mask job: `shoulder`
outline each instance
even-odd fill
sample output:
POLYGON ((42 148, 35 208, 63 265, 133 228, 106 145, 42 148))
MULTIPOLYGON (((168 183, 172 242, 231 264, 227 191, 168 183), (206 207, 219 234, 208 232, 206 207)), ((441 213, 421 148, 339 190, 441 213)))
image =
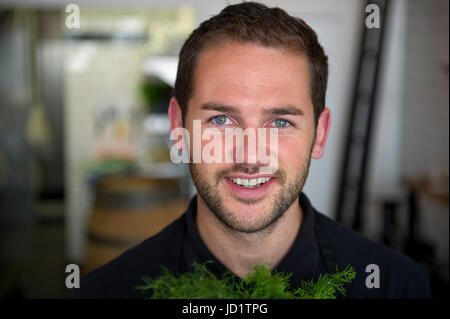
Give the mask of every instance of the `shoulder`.
POLYGON ((428 279, 421 267, 409 258, 387 246, 372 241, 326 216, 317 212, 316 215, 325 229, 330 239, 330 243, 336 254, 336 258, 339 265, 343 267, 350 265, 354 267, 357 275, 351 290, 355 297, 384 298, 431 298, 431 294, 428 279), (368 288, 366 284, 366 280, 376 280, 377 275, 379 279, 379 287, 368 288))
POLYGON ((88 273, 81 278, 80 287, 75 291, 73 297, 87 299, 96 298, 144 298, 135 287, 144 283, 140 277, 145 276, 151 277, 158 276, 161 272, 161 265, 165 265, 172 271, 178 271, 177 267, 178 265, 181 252, 181 243, 185 228, 185 213, 182 216, 157 234, 147 239, 138 245, 126 251, 118 257, 104 265, 88 273))

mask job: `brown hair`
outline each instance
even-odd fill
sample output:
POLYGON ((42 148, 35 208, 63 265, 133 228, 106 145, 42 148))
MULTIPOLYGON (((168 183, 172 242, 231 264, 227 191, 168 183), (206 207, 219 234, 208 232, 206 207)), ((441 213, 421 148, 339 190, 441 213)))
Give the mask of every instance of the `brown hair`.
POLYGON ((328 60, 314 30, 305 23, 302 19, 290 16, 283 10, 279 8, 270 8, 262 4, 251 2, 245 2, 240 4, 230 5, 225 8, 217 15, 201 23, 199 27, 193 31, 182 47, 180 54, 177 75, 174 90, 174 95, 181 108, 184 122, 188 103, 194 88, 194 72, 198 57, 202 50, 209 45, 214 45, 221 41, 230 40, 247 43, 254 43, 268 47, 279 47, 297 52, 308 58, 309 66, 310 90, 314 111, 314 116, 316 125, 319 117, 325 106, 325 101, 328 72, 328 60))

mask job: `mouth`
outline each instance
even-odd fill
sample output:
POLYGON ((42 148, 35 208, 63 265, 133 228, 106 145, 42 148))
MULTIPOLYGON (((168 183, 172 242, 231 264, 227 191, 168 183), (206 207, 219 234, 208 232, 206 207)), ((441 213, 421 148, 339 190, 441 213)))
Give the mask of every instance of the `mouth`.
POLYGON ((254 189, 260 187, 274 178, 270 177, 266 177, 250 178, 232 178, 228 177, 227 179, 234 183, 235 184, 248 189, 254 189))
POLYGON ((224 178, 225 184, 227 184, 233 195, 238 198, 255 200, 262 197, 267 194, 271 187, 277 180, 277 178, 270 176, 260 176, 256 177, 250 176, 230 176, 224 178))

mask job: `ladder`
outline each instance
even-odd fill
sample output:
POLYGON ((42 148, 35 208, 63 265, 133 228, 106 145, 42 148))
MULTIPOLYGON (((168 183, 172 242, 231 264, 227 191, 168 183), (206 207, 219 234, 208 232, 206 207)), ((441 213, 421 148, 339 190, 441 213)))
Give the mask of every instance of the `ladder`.
POLYGON ((388 10, 388 0, 368 0, 364 8, 371 4, 377 5, 379 9, 379 28, 368 28, 365 20, 370 13, 364 15, 362 38, 361 42, 359 62, 357 70, 346 139, 345 148, 340 176, 336 210, 335 214, 337 221, 352 228, 357 231, 361 231, 364 216, 362 206, 364 202, 367 170, 367 165, 371 143, 373 118, 376 110, 379 73, 382 61, 383 48, 388 10))

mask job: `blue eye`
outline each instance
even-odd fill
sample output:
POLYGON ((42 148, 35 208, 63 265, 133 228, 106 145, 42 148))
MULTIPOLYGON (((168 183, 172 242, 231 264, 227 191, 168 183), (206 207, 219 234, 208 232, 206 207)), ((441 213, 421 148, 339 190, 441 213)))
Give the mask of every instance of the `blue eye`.
POLYGON ((222 125, 229 124, 228 122, 227 124, 227 120, 229 120, 226 116, 222 115, 218 115, 220 116, 217 116, 213 118, 212 119, 213 123, 218 125, 222 125))
POLYGON ((291 124, 286 120, 282 119, 278 119, 274 121, 273 122, 274 126, 278 128, 283 128, 288 126, 291 124))

